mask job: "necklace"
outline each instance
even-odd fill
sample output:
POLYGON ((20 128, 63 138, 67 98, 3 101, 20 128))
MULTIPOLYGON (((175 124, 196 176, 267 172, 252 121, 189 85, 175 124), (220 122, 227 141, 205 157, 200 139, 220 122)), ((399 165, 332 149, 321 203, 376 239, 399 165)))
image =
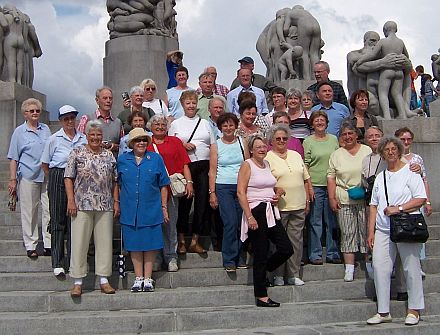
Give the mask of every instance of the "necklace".
POLYGON ((255 158, 251 158, 255 165, 257 165, 259 168, 264 169, 265 167, 264 160, 262 164, 254 159, 255 158))

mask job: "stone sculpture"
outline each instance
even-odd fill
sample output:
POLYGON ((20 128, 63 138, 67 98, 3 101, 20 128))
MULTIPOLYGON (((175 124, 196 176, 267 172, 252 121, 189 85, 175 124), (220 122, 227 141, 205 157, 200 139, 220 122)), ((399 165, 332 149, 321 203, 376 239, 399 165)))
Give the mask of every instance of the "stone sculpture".
POLYGON ((257 41, 256 47, 267 69, 267 77, 276 83, 291 78, 313 80, 313 66, 321 57, 321 49, 324 44, 321 38, 321 31, 318 21, 307 11, 301 5, 297 5, 292 8, 285 8, 276 12, 276 18, 268 24, 260 35, 257 41))
POLYGON ((177 37, 175 15, 177 14, 174 8, 176 3, 175 0, 107 0, 107 10, 110 16, 110 19, 107 25, 111 39, 123 36, 136 35, 154 35, 172 37, 177 37))
POLYGON ((410 111, 409 104, 411 94, 410 87, 410 79, 409 72, 412 66, 404 42, 396 36, 397 28, 397 24, 392 21, 387 21, 383 28, 385 38, 381 39, 377 42, 377 34, 373 32, 367 32, 364 37, 364 48, 350 52, 347 56, 347 61, 349 88, 350 93, 356 89, 362 88, 367 89, 370 93, 370 101, 373 115, 381 116, 386 119, 397 118, 405 118, 417 115, 415 111, 410 111), (393 113, 391 113, 390 105, 394 106, 393 113))
POLYGON ((10 82, 14 82, 32 88, 34 75, 33 64, 33 58, 42 56, 42 52, 35 29, 30 20, 29 16, 23 13, 14 6, 6 4, 0 12, 0 75, 2 80, 10 82))
POLYGON ((434 79, 438 81, 440 84, 440 47, 438 50, 439 54, 434 54, 431 56, 432 66, 432 71, 434 79))

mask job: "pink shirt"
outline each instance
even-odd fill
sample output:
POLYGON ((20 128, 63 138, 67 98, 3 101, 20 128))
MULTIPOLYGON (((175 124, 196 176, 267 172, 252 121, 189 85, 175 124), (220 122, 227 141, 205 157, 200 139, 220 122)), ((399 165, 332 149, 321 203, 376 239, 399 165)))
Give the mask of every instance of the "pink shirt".
MULTIPOLYGON (((275 226, 275 219, 280 219, 280 215, 277 207, 275 207, 273 212, 271 202, 275 194, 274 189, 276 182, 276 178, 272 175, 269 164, 265 159, 264 163, 266 167, 263 169, 257 166, 250 158, 245 161, 250 165, 251 173, 246 194, 249 204, 251 210, 262 202, 266 203, 266 211, 267 225, 269 228, 275 226)), ((241 235, 240 237, 243 242, 248 238, 248 221, 243 211, 241 226, 241 235)))

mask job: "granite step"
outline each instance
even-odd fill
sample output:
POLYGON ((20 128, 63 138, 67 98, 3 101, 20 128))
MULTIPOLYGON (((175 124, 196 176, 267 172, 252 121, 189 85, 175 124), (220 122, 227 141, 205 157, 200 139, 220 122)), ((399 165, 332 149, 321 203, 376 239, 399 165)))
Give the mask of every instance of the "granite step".
MULTIPOLYGON (((366 298, 356 300, 343 300, 285 303, 279 308, 259 308, 251 304, 228 306, 222 306, 215 303, 209 307, 181 308, 141 309, 126 311, 112 310, 111 305, 108 311, 75 311, 50 313, 46 312, 18 312, 0 313, 0 334, 59 334, 60 329, 66 334, 79 334, 83 333, 104 334, 168 332, 203 331, 211 329, 237 329, 261 327, 278 327, 287 326, 333 324, 352 322, 364 322, 367 318, 376 313, 376 304, 366 298)), ((427 295, 425 316, 440 314, 440 298, 436 295, 427 295)), ((394 318, 403 318, 406 312, 405 303, 392 301, 391 307, 394 318)))

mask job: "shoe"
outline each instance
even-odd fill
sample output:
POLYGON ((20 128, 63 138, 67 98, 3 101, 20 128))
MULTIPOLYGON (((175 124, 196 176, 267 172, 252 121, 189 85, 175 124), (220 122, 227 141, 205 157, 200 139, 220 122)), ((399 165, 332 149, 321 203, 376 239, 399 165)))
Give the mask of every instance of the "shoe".
POLYGON ((240 264, 235 268, 240 269, 248 269, 251 267, 247 264, 240 264))
POLYGON ((144 279, 143 292, 154 292, 155 290, 155 281, 153 279, 149 278, 146 278, 144 279))
POLYGON ((189 245, 188 252, 193 253, 203 254, 207 252, 199 243, 189 245))
POLYGON ((236 271, 236 266, 226 266, 224 267, 227 273, 235 273, 236 271))
POLYGON ((67 277, 65 276, 65 272, 64 268, 54 268, 53 272, 55 276, 56 277, 60 279, 67 277))
POLYGON ((396 298, 397 301, 408 301, 408 293, 406 292, 398 292, 396 298))
POLYGON ((417 325, 419 322, 419 316, 417 316, 412 313, 408 313, 405 320, 405 325, 411 326, 413 325, 417 325))
POLYGON ((70 294, 72 298, 77 298, 81 296, 82 292, 82 286, 80 285, 75 284, 72 289, 71 288, 70 294))
POLYGON ((323 265, 323 263, 322 259, 317 259, 315 260, 310 260, 310 264, 315 265, 323 265))
POLYGON ((259 307, 279 307, 280 305, 280 303, 274 301, 269 298, 267 301, 268 302, 265 302, 259 299, 256 299, 256 306, 259 307))
POLYGON ((177 253, 177 254, 181 254, 182 255, 187 253, 187 248, 186 250, 185 242, 178 242, 177 253))
POLYGON ((274 286, 283 286, 284 284, 284 278, 280 276, 275 276, 274 279, 274 286))
POLYGON ((143 277, 136 277, 133 285, 131 289, 131 292, 141 292, 143 291, 143 287, 144 279, 143 277))
POLYGON ((177 262, 177 260, 173 258, 173 260, 172 258, 168 264, 168 272, 177 272, 179 269, 177 262))
POLYGON ((296 277, 291 277, 293 278, 288 278, 287 283, 288 285, 303 286, 305 283, 300 278, 296 277))
POLYGON ((421 272, 422 280, 424 280, 426 276, 426 274, 422 269, 421 272))
POLYGON ((38 258, 38 254, 37 254, 36 250, 27 250, 27 255, 29 258, 34 260, 38 258))
POLYGON ((378 312, 377 314, 367 320, 367 324, 372 325, 380 324, 383 323, 392 322, 392 318, 390 314, 385 315, 387 316, 381 316, 378 312))
POLYGON ((102 284, 100 285, 101 291, 102 293, 109 294, 115 294, 115 289, 108 283, 104 283, 106 284, 102 284))
POLYGON ((326 259, 326 263, 331 264, 342 264, 342 260, 338 258, 334 258, 336 259, 326 259))
POLYGON ((344 281, 347 282, 352 282, 354 279, 354 274, 353 272, 345 271, 344 281))
POLYGON ((44 248, 44 250, 43 255, 46 256, 51 256, 51 248, 44 248))

